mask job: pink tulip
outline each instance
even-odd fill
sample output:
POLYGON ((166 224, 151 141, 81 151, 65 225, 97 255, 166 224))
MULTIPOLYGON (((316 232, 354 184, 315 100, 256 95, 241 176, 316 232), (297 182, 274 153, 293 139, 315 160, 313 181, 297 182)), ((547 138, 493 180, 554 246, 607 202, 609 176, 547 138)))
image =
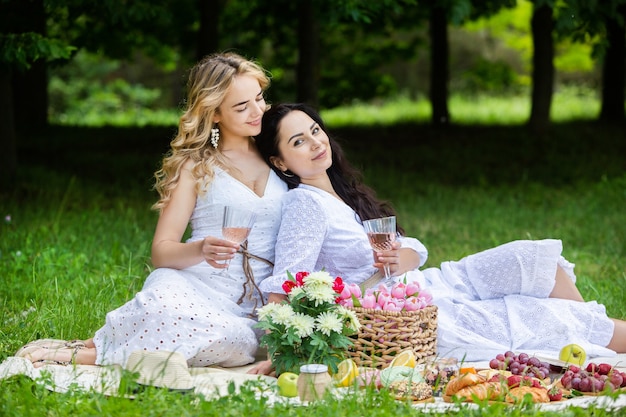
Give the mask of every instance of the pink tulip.
POLYGON ((375 308, 376 304, 376 299, 374 295, 372 294, 366 294, 361 301, 361 304, 363 308, 371 309, 375 308))
POLYGON ((400 311, 403 309, 397 305, 392 301, 388 301, 383 305, 382 309, 388 311, 400 311))
POLYGON ((390 299, 390 296, 386 293, 379 293, 377 297, 377 304, 381 306, 384 306, 386 302, 390 299))
POLYGON ((353 300, 352 298, 349 298, 345 299, 341 299, 340 304, 341 305, 345 307, 354 307, 353 300))
POLYGON ((418 299, 417 297, 411 297, 407 298, 403 308, 407 311, 416 311, 420 309, 421 307, 421 303, 418 299))
POLYGON ((406 285, 405 294, 408 297, 418 294, 420 292, 421 288, 418 282, 411 282, 406 285))
POLYGON ((356 298, 360 298, 362 295, 360 285, 352 283, 354 284, 349 284, 348 287, 350 291, 350 293, 356 297, 356 298))
POLYGON ((406 301, 404 298, 395 298, 391 300, 391 301, 395 303, 400 309, 401 310, 403 309, 406 301))
POLYGON ((406 285, 403 283, 395 283, 391 290, 391 295, 396 298, 401 299, 399 298, 404 298, 406 293, 406 285))
POLYGON ((433 300, 432 296, 429 292, 425 291, 421 291, 420 295, 419 293, 419 298, 422 299, 426 306, 431 305, 433 300))
POLYGON ((339 296, 343 300, 350 299, 352 294, 351 293, 349 287, 350 286, 344 286, 344 287, 339 296))
POLYGON ((388 295, 389 294, 389 290, 388 289, 385 285, 381 283, 378 287, 377 290, 379 293, 388 295))

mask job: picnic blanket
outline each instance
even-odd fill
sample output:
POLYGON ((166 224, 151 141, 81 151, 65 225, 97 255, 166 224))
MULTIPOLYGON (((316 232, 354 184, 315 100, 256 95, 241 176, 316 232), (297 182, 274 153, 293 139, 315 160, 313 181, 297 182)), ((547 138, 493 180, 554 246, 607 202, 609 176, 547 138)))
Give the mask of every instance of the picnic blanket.
MULTIPOLYGON (((42 384, 48 389, 55 392, 67 392, 74 389, 97 392, 110 396, 117 396, 123 371, 120 366, 104 366, 76 365, 72 366, 46 365, 36 369, 26 358, 10 357, 0 364, 0 379, 18 375, 24 375, 42 384)), ((234 368, 209 367, 199 368, 189 368, 194 387, 194 392, 202 395, 208 400, 229 394, 228 387, 232 382, 237 390, 247 381, 262 381, 270 386, 275 384, 275 377, 251 375, 246 373, 254 364, 245 366, 234 368)), ((607 396, 582 396, 562 401, 535 405, 542 410, 562 410, 571 406, 588 407, 592 405, 607 409, 626 409, 626 392, 614 398, 607 396)), ((436 412, 444 412, 461 407, 479 407, 471 403, 458 404, 446 403, 440 397, 431 403, 415 404, 414 407, 436 412)), ((267 396, 270 404, 278 402, 305 405, 297 398, 290 398, 279 396, 275 390, 263 390, 259 395, 267 396)), ((608 363, 626 371, 626 353, 609 358, 593 358, 594 363, 608 363)), ((488 368, 488 362, 475 362, 464 365, 479 368, 488 368)), ((336 388, 334 392, 338 395, 344 395, 349 388, 336 388)))

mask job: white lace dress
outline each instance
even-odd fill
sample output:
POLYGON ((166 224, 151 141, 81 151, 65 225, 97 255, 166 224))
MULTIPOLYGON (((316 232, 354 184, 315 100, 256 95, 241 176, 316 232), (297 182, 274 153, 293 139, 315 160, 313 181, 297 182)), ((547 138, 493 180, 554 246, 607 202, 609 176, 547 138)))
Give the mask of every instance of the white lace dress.
MULTIPOLYGON (((215 364, 226 366, 238 366, 253 362, 258 345, 259 329, 253 329, 255 309, 261 305, 260 292, 247 282, 243 272, 242 254, 237 254, 229 267, 230 278, 217 275, 220 271, 203 262, 182 270, 163 268, 156 269, 148 277, 141 291, 131 300, 119 308, 107 314, 105 325, 97 331, 94 339, 97 355, 96 364, 124 364, 134 350, 165 351, 177 351, 186 356, 189 366, 205 366, 215 364)), ((257 217, 248 239, 248 249, 250 253, 273 262, 275 240, 280 223, 280 199, 288 189, 272 170, 262 198, 221 169, 217 169, 215 177, 206 194, 198 197, 190 222, 192 232, 189 241, 201 240, 206 236, 220 236, 224 205, 244 206, 256 209, 257 217)), ((257 284, 272 273, 271 265, 251 258, 250 263, 257 284)))
MULTIPOLYGON (((567 300, 547 298, 554 286, 557 264, 562 266, 574 281, 573 265, 561 256, 562 245, 559 240, 548 239, 536 241, 515 241, 465 257, 459 261, 443 262, 440 267, 412 271, 407 274, 407 281, 416 280, 433 295, 434 302, 438 307, 438 356, 453 356, 470 361, 487 360, 507 350, 520 351, 554 356, 567 343, 577 343, 584 347, 589 356, 609 356, 615 353, 605 348, 613 334, 613 323, 607 316, 604 306, 593 301, 583 303, 567 300)), ((286 278, 286 272, 327 270, 332 276, 341 276, 345 281, 359 283, 374 274, 372 251, 359 218, 351 208, 324 191, 304 185, 287 193, 283 201, 283 216, 276 249, 277 256, 273 275, 262 282, 261 289, 266 292, 282 293, 281 284, 286 278)), ((419 253, 423 266, 427 256, 426 248, 417 240, 403 237, 402 246, 412 248, 419 253)))

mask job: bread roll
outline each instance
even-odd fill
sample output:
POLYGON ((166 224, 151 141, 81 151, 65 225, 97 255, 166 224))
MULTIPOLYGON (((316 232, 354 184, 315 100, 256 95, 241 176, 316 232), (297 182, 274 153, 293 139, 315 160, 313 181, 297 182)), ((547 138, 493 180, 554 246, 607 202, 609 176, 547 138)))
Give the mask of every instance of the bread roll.
POLYGON ((458 398, 463 398, 467 401, 481 400, 501 400, 505 391, 505 387, 499 382, 485 382, 467 386, 452 394, 458 398))
POLYGON ((512 403, 521 402, 526 394, 530 394, 533 402, 538 403, 545 403, 550 402, 547 389, 527 386, 518 386, 510 389, 506 397, 506 401, 512 403))
POLYGON ((447 383, 446 388, 444 393, 446 396, 450 396, 454 395, 461 389, 468 386, 476 385, 487 381, 483 376, 476 374, 468 373, 452 379, 447 383))

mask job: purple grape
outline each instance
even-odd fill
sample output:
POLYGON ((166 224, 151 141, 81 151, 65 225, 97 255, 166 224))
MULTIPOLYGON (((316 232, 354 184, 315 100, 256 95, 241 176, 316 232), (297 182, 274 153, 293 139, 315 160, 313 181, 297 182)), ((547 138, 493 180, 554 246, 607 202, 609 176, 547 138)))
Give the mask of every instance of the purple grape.
POLYGON ((588 392, 592 391, 593 382, 591 378, 584 378, 583 380, 582 378, 579 384, 579 388, 578 389, 583 392, 588 392))
POLYGON ((623 383, 624 382, 623 377, 620 373, 615 372, 611 375, 610 379, 611 385, 612 383, 614 387, 621 387, 621 386, 623 383))
POLYGON ((505 360, 505 356, 502 354, 497 354, 495 358, 498 360, 503 362, 505 360))
POLYGON ((571 388, 573 389, 580 390, 580 385, 582 380, 580 377, 576 376, 577 377, 572 378, 571 383, 571 388))
POLYGON ((528 365, 532 366, 536 366, 536 367, 540 366, 541 362, 538 358, 534 357, 530 357, 528 361, 528 365))
POLYGON ((593 382, 593 391, 596 392, 600 392, 604 390, 605 386, 605 381, 604 381, 601 379, 595 379, 593 382))
POLYGON ((561 383, 566 389, 570 389, 571 387, 572 376, 564 375, 563 376, 561 379, 561 383))
POLYGON ((493 369, 499 369, 500 365, 500 361, 497 359, 491 359, 489 363, 490 368, 493 369))

